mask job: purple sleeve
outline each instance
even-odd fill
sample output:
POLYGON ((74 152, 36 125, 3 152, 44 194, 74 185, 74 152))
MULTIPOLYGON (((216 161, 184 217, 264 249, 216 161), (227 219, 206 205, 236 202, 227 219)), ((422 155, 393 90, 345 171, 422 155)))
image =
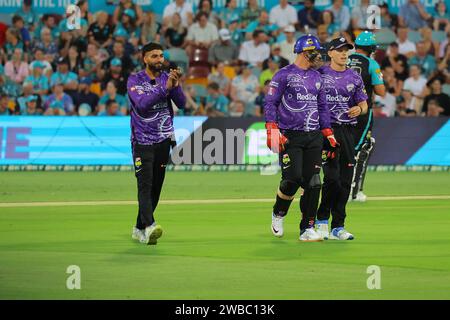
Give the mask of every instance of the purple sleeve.
POLYGON ((166 99, 168 95, 166 88, 159 85, 153 88, 157 89, 150 93, 144 91, 144 90, 136 80, 136 76, 129 76, 127 84, 127 90, 129 98, 131 102, 137 110, 141 111, 145 110, 149 106, 154 105, 162 100, 166 99))
POLYGON ((320 78, 320 88, 318 92, 317 104, 319 116, 320 129, 331 128, 330 121, 330 112, 327 104, 325 91, 324 87, 324 83, 322 78, 320 78))
POLYGON ((169 96, 175 103, 179 109, 184 109, 185 107, 186 102, 186 98, 184 94, 180 85, 170 90, 170 92, 169 96))
POLYGON ((357 106, 360 102, 366 101, 368 98, 361 76, 359 74, 357 75, 358 79, 356 82, 356 89, 353 98, 353 100, 357 106))
POLYGON ((274 76, 271 81, 269 85, 269 89, 265 99, 264 108, 265 122, 277 122, 278 118, 277 111, 279 105, 286 86, 286 79, 282 78, 284 77, 283 72, 278 71, 274 76))

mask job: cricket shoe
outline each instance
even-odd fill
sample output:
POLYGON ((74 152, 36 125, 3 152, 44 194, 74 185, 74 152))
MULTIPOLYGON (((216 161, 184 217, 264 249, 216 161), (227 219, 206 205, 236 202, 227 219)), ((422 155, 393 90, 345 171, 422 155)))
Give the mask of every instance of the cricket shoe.
POLYGON ((144 234, 140 241, 141 243, 145 243, 151 245, 156 245, 157 243, 157 239, 161 237, 163 231, 160 225, 156 225, 154 222, 151 226, 146 227, 145 231, 144 229, 144 234))
POLYGON ((328 225, 328 220, 316 220, 316 224, 315 222, 316 227, 316 231, 324 240, 328 240, 329 236, 328 225))
POLYGON ((313 226, 302 231, 301 232, 299 239, 300 241, 309 242, 315 242, 322 241, 323 239, 316 231, 313 226))
POLYGON ((273 234, 277 237, 282 237, 284 233, 283 225, 284 219, 284 217, 278 216, 272 213, 272 222, 271 229, 273 234))
POLYGON ((361 191, 359 191, 356 196, 353 200, 353 201, 358 202, 366 202, 367 200, 367 196, 361 191))
POLYGON ((354 236, 343 228, 344 227, 339 227, 337 228, 333 228, 329 237, 330 240, 353 240, 354 238, 354 236))
POLYGON ((137 240, 141 240, 141 239, 144 235, 144 230, 139 229, 135 227, 133 227, 132 235, 132 239, 137 240))

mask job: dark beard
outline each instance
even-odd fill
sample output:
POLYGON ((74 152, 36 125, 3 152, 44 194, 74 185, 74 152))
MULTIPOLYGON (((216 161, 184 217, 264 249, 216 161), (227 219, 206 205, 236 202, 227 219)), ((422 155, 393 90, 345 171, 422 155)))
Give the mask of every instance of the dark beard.
POLYGON ((164 69, 164 65, 162 64, 161 63, 161 67, 155 65, 151 65, 147 64, 147 68, 151 73, 156 74, 154 73, 159 73, 164 69))

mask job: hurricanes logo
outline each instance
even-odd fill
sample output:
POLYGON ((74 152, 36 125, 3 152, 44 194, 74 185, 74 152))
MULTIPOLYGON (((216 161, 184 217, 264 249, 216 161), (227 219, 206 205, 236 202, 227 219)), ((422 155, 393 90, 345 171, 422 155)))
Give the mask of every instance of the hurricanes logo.
POLYGON ((284 154, 282 160, 283 164, 287 165, 290 161, 289 155, 288 154, 284 154))
POLYGON ((346 87, 348 92, 349 92, 353 91, 354 87, 354 84, 348 84, 346 87))
POLYGON ((307 38, 306 44, 311 45, 313 45, 313 41, 310 37, 308 40, 307 38))
POLYGON ((319 82, 316 82, 315 85, 318 91, 320 89, 321 85, 319 82))

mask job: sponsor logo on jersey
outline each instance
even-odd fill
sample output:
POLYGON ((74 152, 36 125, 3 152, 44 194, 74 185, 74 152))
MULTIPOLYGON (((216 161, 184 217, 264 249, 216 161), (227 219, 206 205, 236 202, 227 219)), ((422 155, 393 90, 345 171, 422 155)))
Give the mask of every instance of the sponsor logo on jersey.
POLYGON ((326 97, 327 102, 340 102, 347 103, 350 99, 350 97, 345 97, 341 95, 334 96, 327 94, 326 97))
POLYGON ((296 97, 298 101, 317 101, 317 95, 311 94, 312 93, 305 94, 297 93, 296 97))

